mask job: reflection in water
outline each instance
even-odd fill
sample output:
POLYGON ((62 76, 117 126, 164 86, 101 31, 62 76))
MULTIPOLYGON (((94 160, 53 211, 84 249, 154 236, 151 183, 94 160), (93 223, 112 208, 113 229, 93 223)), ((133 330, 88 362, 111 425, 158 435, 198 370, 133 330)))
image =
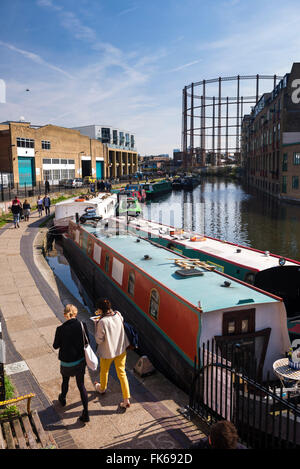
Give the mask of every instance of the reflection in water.
POLYGON ((203 179, 203 183, 192 191, 174 191, 162 197, 156 202, 147 203, 143 212, 145 217, 162 223, 180 228, 185 227, 198 233, 240 244, 294 259, 300 261, 300 206, 281 202, 262 193, 245 187, 240 182, 225 181, 218 178, 203 179))

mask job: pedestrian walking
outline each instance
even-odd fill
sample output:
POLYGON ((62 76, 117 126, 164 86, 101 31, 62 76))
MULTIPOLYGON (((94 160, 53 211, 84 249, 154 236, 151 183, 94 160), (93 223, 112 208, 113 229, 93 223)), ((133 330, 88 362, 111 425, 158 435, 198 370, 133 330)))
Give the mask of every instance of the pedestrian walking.
POLYGON ((50 184, 48 180, 49 179, 46 179, 45 184, 45 195, 50 192, 50 184))
POLYGON ((88 398, 86 389, 84 383, 84 378, 86 367, 86 363, 84 349, 83 326, 87 337, 89 337, 86 324, 77 320, 77 307, 71 304, 67 304, 64 309, 64 317, 66 321, 60 326, 56 330, 53 346, 54 349, 59 349, 58 357, 60 361, 60 370, 62 377, 62 381, 61 392, 58 397, 60 404, 64 407, 66 404, 66 398, 68 391, 70 377, 75 377, 77 386, 80 393, 83 409, 82 415, 78 418, 82 422, 89 422, 88 403, 88 398))
POLYGON ((98 300, 96 305, 97 309, 95 314, 101 318, 95 322, 95 339, 98 345, 97 350, 100 360, 100 383, 96 382, 95 385, 96 391, 103 395, 106 391, 108 382, 108 377, 110 366, 114 362, 118 378, 120 382, 123 397, 123 401, 119 405, 120 410, 125 411, 130 405, 130 393, 128 381, 125 369, 126 359, 127 354, 126 349, 130 344, 125 332, 122 315, 117 311, 113 311, 110 300, 103 298, 98 300))
POLYGON ((26 198, 23 204, 23 209, 24 219, 25 221, 29 221, 29 217, 31 208, 30 204, 27 200, 26 198))
POLYGON ((11 211, 13 215, 13 219, 14 225, 15 228, 19 228, 20 216, 20 215, 22 211, 22 206, 20 201, 19 201, 16 196, 12 202, 11 211))
POLYGON ((43 216, 42 215, 43 209, 43 199, 42 201, 41 196, 38 196, 37 204, 38 214, 39 212, 39 217, 43 216))
POLYGON ((49 196, 48 195, 45 195, 44 199, 43 197, 43 206, 45 210, 45 215, 50 215, 50 210, 51 200, 49 196))

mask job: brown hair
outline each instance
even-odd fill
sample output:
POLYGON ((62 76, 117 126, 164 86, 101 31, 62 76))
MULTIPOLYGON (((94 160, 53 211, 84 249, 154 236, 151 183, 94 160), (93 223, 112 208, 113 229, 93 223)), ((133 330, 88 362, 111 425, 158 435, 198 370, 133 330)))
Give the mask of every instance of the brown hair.
POLYGON ((238 435, 237 431, 235 427, 230 421, 225 420, 219 422, 212 426, 209 437, 212 448, 219 449, 236 449, 238 441, 238 435))
POLYGON ((77 307, 71 304, 67 304, 64 309, 64 316, 68 319, 76 318, 78 310, 77 307))
POLYGON ((104 316, 112 309, 111 302, 106 298, 99 298, 96 302, 95 307, 96 305, 96 311, 101 310, 102 312, 102 316, 104 316))

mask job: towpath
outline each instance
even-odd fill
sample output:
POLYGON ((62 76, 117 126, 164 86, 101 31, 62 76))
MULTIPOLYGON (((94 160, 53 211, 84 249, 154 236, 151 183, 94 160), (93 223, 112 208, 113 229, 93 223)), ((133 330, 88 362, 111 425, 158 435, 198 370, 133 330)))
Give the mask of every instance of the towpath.
POLYGON ((84 426, 77 420, 82 410, 79 393, 76 386, 75 379, 71 379, 66 408, 62 408, 57 399, 60 389, 61 380, 57 352, 52 347, 56 327, 63 322, 63 306, 68 303, 75 303, 79 310, 78 318, 87 322, 91 336, 93 336, 93 325, 86 310, 71 294, 54 274, 43 257, 42 250, 45 229, 38 228, 43 220, 34 211, 29 222, 22 221, 18 230, 11 224, 0 230, 0 316, 3 334, 6 344, 6 372, 10 376, 19 396, 33 391, 36 395, 32 402, 32 408, 37 410, 44 427, 51 431, 58 447, 62 449, 150 449, 179 449, 188 448, 191 443, 199 439, 201 435, 195 425, 182 416, 178 409, 183 408, 188 402, 188 396, 172 384, 158 372, 146 378, 141 378, 132 371, 139 357, 133 352, 128 353, 127 368, 132 398, 132 406, 123 414, 117 413, 118 405, 122 398, 119 385, 113 365, 110 374, 108 392, 103 396, 99 396, 95 391, 93 383, 99 373, 87 371, 85 380, 89 399, 90 422, 84 426))

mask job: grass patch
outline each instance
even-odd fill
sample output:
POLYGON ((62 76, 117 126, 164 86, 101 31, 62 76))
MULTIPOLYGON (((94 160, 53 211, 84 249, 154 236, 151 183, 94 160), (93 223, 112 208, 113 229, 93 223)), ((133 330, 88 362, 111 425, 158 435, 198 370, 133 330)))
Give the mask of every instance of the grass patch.
POLYGON ((8 223, 12 223, 13 221, 13 215, 10 213, 6 213, 8 214, 5 214, 1 216, 0 217, 0 228, 7 224, 8 223))
MULTIPOLYGON (((12 417, 20 414, 18 407, 15 405, 7 405, 5 409, 1 410, 0 411, 0 419, 4 419, 12 417)), ((14 387, 7 375, 4 376, 5 388, 5 400, 13 399, 15 395, 15 392, 14 387)))

